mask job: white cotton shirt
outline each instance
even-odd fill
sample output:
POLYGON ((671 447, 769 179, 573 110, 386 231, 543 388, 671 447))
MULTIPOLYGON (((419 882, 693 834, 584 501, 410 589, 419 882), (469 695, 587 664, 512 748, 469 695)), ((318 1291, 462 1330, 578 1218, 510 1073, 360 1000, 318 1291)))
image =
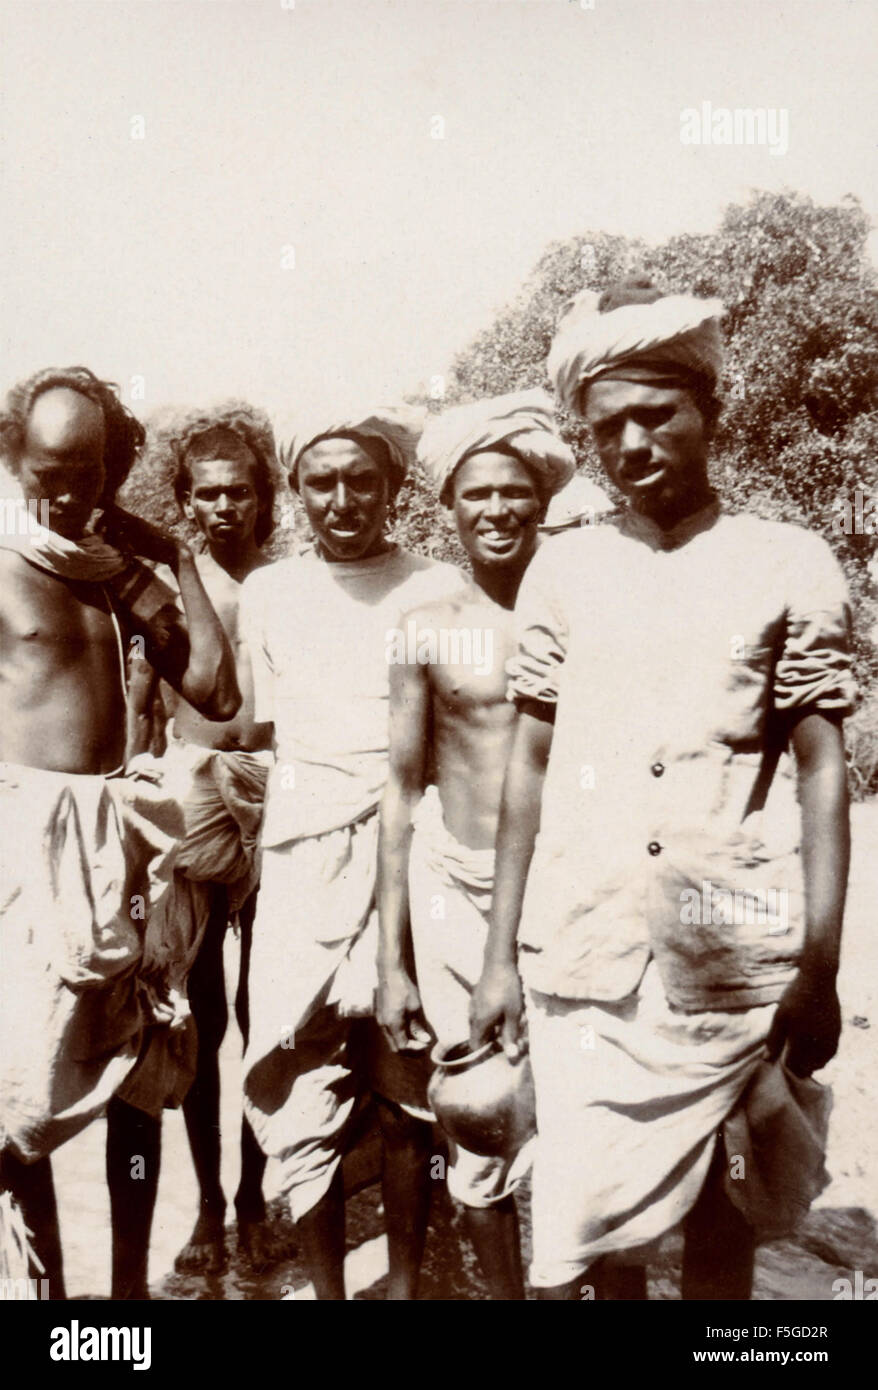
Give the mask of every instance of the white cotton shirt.
POLYGON ((533 989, 567 998, 616 1002, 636 990, 651 955, 655 955, 669 999, 683 1010, 744 1008, 775 1001, 794 972, 803 941, 804 914, 795 777, 789 754, 771 735, 789 712, 814 710, 841 718, 850 711, 855 694, 848 643, 849 607, 843 575, 825 540, 800 528, 747 515, 723 515, 714 504, 666 534, 633 512, 544 542, 527 570, 516 603, 519 652, 508 664, 511 698, 555 709, 554 734, 542 795, 541 822, 529 873, 519 932, 522 972, 533 989))
POLYGON ((256 721, 275 724, 276 764, 270 775, 262 844, 273 847, 307 836, 316 836, 352 824, 376 808, 386 782, 389 750, 389 660, 395 631, 407 611, 458 592, 467 582, 459 568, 394 547, 379 555, 353 562, 328 562, 313 554, 288 558, 256 570, 243 583, 240 610, 240 634, 249 651, 253 674, 256 721))

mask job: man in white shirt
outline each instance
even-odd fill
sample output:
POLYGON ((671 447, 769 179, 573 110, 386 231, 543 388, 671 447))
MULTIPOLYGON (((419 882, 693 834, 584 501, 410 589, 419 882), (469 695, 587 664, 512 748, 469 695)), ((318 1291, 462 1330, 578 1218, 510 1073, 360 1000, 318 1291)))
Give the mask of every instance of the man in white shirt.
MULTIPOLYGON (((525 992, 539 1131, 534 1162, 532 1279, 541 1298, 645 1297, 643 1248, 681 1221, 685 1222, 684 1299, 749 1298, 756 1232, 772 1205, 769 1183, 802 1111, 823 1123, 826 1094, 807 1078, 836 1052, 840 1024, 835 985, 849 846, 842 720, 853 699, 845 581, 825 541, 797 527, 722 512, 707 475, 707 451, 719 407, 715 389, 721 366, 717 302, 661 294, 642 284, 609 290, 599 305, 581 297, 560 327, 547 365, 563 404, 588 420, 609 479, 629 503, 618 517, 554 540, 537 554, 523 581, 517 605, 519 653, 508 668, 519 714, 501 807, 492 929, 472 1011, 474 1041, 499 1025, 509 1043, 517 1036, 525 992), (757 1124, 754 1090, 781 1100, 762 1139, 763 1167, 735 1168, 729 1125, 757 1124), (624 1274, 607 1266, 634 1257, 624 1274)), ((822 1153, 810 1166, 791 1158, 776 1201, 801 1182, 800 1211, 821 1188, 822 1153)))
POLYGON ((374 912, 379 804, 388 770, 389 633, 411 607, 455 591, 464 581, 458 569, 407 552, 386 539, 388 509, 412 460, 421 418, 400 408, 323 422, 299 435, 287 455, 291 482, 301 496, 316 542, 314 552, 266 567, 244 581, 240 627, 252 660, 256 720, 273 723, 276 763, 270 775, 262 842, 262 875, 251 957, 252 1032, 245 1062, 246 1110, 261 1146, 281 1161, 284 1185, 318 1299, 344 1299, 344 1207, 340 1165, 351 1120, 370 1086, 377 1099, 385 1142, 384 1197, 390 1260, 388 1299, 414 1298, 427 1217, 429 1129, 412 1115, 427 1119, 424 1057, 396 1057, 382 1045, 377 1028, 354 1021, 373 1017, 378 923, 374 912))

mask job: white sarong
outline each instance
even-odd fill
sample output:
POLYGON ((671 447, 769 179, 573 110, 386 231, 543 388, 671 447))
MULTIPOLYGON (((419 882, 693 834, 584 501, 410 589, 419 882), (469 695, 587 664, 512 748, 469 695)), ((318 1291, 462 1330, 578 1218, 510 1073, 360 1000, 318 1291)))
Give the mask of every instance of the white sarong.
MULTIPOLYGON (((601 1255, 645 1246, 675 1226, 694 1205, 706 1177, 720 1127, 734 1109, 760 1061, 776 1005, 768 1004, 734 1012, 676 1013, 669 1008, 655 961, 650 961, 637 993, 616 1004, 588 1004, 526 990, 530 1054, 534 1077, 538 1129, 533 1162, 532 1197, 533 1251, 530 1282, 543 1288, 568 1284, 601 1255)), ((527 984, 527 952, 521 952, 522 973, 527 984)))
POLYGON ((280 1161, 280 1189, 289 1196, 292 1218, 297 1221, 326 1194, 344 1152, 349 1122, 370 1088, 415 1116, 427 1119, 424 1059, 388 1056, 372 1019, 377 978, 377 918, 375 910, 378 817, 375 813, 346 827, 264 849, 250 963, 251 1037, 245 1056, 245 1113, 264 1152, 280 1161))
POLYGON ((9 1146, 26 1162, 47 1155, 97 1116, 135 1063, 150 1009, 139 977, 147 938, 160 920, 161 902, 171 878, 173 853, 184 828, 179 805, 160 788, 140 778, 69 774, 4 763, 0 767, 0 1073, 0 1147, 9 1146))
MULTIPOLYGON (((475 850, 458 842, 445 827, 437 787, 429 786, 415 813, 409 860, 409 907, 418 987, 426 1020, 441 1045, 450 1046, 469 1038, 469 1000, 482 971, 493 885, 494 850, 475 850)), ((504 1199, 516 1188, 530 1165, 532 1145, 527 1143, 518 1155, 508 1159, 479 1156, 459 1147, 449 1136, 448 1188, 452 1196, 467 1206, 484 1208, 504 1199)))
POLYGON ((258 838, 271 753, 239 750, 214 750, 172 738, 162 760, 143 753, 128 766, 150 776, 181 805, 185 833, 177 849, 173 879, 158 909, 159 918, 148 935, 142 968, 161 983, 161 992, 176 1011, 172 1024, 152 1028, 136 1066, 117 1092, 122 1100, 157 1117, 163 1108, 180 1106, 194 1078, 197 1056, 197 1037, 187 998, 188 976, 202 944, 210 913, 212 883, 227 885, 229 914, 237 912, 258 884, 258 838))

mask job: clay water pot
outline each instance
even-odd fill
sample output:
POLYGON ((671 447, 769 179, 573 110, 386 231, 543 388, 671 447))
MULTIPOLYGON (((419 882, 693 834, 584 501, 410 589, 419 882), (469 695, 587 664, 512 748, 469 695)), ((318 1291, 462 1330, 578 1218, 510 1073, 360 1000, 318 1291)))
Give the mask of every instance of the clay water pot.
POLYGON ((512 1157, 536 1131, 532 1073, 526 1051, 514 1063, 508 1059, 497 1039, 492 1039, 473 1051, 467 1041, 447 1047, 437 1045, 430 1056, 435 1068, 428 1089, 429 1104, 445 1132, 465 1149, 482 1156, 512 1157))

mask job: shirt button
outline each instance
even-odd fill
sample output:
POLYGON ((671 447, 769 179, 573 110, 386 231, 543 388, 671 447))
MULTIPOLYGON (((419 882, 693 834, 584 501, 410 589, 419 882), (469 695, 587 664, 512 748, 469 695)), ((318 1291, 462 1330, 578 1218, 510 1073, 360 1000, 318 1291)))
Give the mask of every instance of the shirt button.
POLYGON ((657 778, 662 776, 665 770, 664 764, 660 762, 655 762, 651 768, 652 775, 657 778))
POLYGON ((650 841, 647 847, 649 854, 656 857, 661 851, 661 845, 655 841, 650 841))

